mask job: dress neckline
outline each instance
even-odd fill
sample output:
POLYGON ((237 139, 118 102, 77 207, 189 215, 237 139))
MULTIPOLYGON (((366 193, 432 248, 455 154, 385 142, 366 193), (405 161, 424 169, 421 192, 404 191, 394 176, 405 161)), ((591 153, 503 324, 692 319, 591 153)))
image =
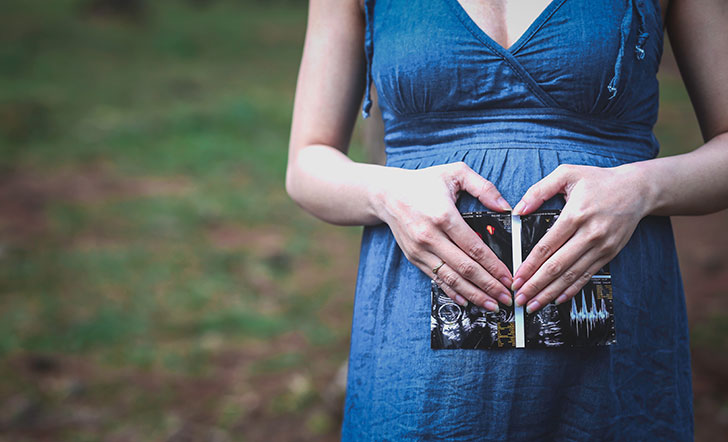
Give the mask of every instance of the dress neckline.
POLYGON ((551 16, 566 0, 552 0, 531 23, 512 45, 506 48, 492 38, 477 24, 463 7, 458 0, 445 0, 450 3, 452 10, 460 19, 463 24, 487 46, 503 55, 513 55, 529 40, 533 37, 536 33, 551 16))

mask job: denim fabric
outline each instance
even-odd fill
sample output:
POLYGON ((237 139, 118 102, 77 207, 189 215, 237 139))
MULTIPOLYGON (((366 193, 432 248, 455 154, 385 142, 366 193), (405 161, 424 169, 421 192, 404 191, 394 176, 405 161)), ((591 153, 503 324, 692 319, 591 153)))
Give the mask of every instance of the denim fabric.
MULTIPOLYGON (((641 221, 628 244, 611 263, 617 344, 589 349, 430 350, 430 279, 406 259, 386 224, 366 227, 363 232, 353 320, 343 441, 461 440, 496 441, 579 440, 693 440, 691 375, 685 302, 669 217, 648 217, 641 221)), ((563 163, 608 167, 656 157, 659 147, 652 131, 658 108, 657 70, 662 53, 663 31, 657 0, 554 0, 512 47, 506 50, 487 36, 455 0, 366 0, 366 51, 368 62, 367 74, 377 89, 385 126, 387 165, 410 170, 462 160, 496 186, 513 206, 529 187, 563 163)), ((460 212, 486 210, 476 199, 464 193, 457 202, 460 212)), ((555 197, 542 208, 561 208, 563 201, 555 197)), ((367 116, 370 105, 368 87, 362 112, 367 116)))

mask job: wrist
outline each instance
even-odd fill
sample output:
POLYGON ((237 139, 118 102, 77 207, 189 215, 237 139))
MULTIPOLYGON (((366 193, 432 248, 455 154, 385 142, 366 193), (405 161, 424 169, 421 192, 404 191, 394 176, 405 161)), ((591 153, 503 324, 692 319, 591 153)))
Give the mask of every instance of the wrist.
POLYGON ((367 199, 370 210, 374 216, 383 222, 389 223, 389 219, 392 212, 390 209, 390 201, 393 189, 398 185, 396 177, 399 173, 400 176, 404 171, 403 169, 395 168, 384 166, 375 166, 377 169, 377 173, 373 175, 369 186, 367 186, 367 199))
POLYGON ((625 184, 634 190, 636 198, 640 200, 640 212, 641 217, 648 216, 660 208, 662 193, 660 189, 659 182, 653 175, 649 160, 626 164, 616 168, 626 175, 626 179, 625 184))

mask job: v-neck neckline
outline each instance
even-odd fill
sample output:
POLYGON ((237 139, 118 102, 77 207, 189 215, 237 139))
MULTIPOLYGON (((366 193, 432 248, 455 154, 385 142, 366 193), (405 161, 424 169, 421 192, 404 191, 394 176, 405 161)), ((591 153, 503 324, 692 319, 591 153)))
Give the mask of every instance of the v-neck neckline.
POLYGON ((453 10, 458 16, 464 25, 477 37, 488 46, 491 47, 503 55, 513 56, 543 25, 550 17, 566 0, 552 0, 518 38, 513 44, 506 48, 489 36, 471 17, 458 0, 445 0, 450 3, 453 10))

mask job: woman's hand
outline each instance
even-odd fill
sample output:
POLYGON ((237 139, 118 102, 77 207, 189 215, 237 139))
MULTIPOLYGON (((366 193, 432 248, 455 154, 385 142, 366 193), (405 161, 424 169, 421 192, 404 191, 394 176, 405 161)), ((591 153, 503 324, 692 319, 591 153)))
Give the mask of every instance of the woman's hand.
POLYGON ((510 210, 509 206, 494 185, 475 172, 463 162, 459 162, 415 170, 397 169, 394 175, 380 186, 376 192, 376 199, 379 203, 379 217, 389 225, 397 242, 408 260, 437 282, 440 287, 451 299, 462 305, 467 305, 466 299, 491 311, 498 311, 498 301, 508 305, 512 303, 509 288, 512 283, 512 277, 507 267, 478 236, 465 221, 455 205, 459 191, 465 191, 478 198, 483 205, 495 211, 510 210), (432 270, 444 262, 437 271, 432 270))
POLYGON ((649 211, 644 196, 645 183, 640 169, 629 165, 612 168, 603 168, 587 166, 562 165, 530 188, 516 206, 514 214, 524 215, 535 211, 548 199, 559 193, 565 194, 566 204, 554 225, 538 243, 515 273, 513 287, 516 305, 526 305, 526 311, 532 313, 555 299, 557 304, 569 300, 590 280, 591 276, 612 259, 625 246, 639 222, 649 211))

